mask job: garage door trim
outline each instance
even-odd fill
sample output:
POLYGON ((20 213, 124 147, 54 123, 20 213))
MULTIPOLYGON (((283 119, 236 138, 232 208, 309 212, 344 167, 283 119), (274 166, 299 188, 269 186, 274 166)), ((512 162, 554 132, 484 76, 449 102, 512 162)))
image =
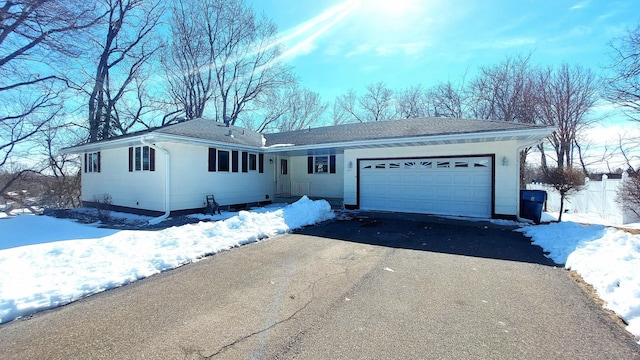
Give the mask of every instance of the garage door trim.
POLYGON ((378 161, 401 160, 433 159, 448 158, 448 159, 463 158, 491 158, 491 180, 490 178, 491 186, 491 197, 490 195, 491 202, 490 206, 491 210, 491 217, 496 218, 495 207, 495 154, 474 154, 470 155, 452 155, 430 156, 417 156, 395 157, 385 157, 363 158, 356 158, 356 195, 357 207, 359 210, 361 203, 361 161, 378 161))

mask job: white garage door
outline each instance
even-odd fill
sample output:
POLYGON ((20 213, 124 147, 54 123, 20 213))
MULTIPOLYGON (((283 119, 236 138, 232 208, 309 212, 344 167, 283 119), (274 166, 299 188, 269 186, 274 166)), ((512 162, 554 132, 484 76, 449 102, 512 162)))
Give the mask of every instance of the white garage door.
POLYGON ((360 160, 359 165, 359 187, 360 208, 366 210, 378 210, 481 217, 490 217, 492 213, 492 165, 491 157, 471 157, 467 158, 443 158, 368 160, 360 160))

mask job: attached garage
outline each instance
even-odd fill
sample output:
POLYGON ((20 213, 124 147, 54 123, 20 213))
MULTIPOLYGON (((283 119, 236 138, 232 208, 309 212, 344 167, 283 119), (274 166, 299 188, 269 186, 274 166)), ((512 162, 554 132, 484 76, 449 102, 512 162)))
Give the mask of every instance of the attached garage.
POLYGON ((358 192, 360 209, 447 215, 457 215, 489 218, 493 215, 494 183, 494 155, 480 156, 427 158, 358 159, 358 192))

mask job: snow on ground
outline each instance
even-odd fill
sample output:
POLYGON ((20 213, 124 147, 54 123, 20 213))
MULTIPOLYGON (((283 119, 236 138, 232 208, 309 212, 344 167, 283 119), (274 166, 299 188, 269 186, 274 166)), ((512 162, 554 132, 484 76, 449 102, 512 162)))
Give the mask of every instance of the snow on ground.
POLYGON ((0 243, 4 246, 0 252, 0 324, 5 322, 43 310, 57 307, 90 295, 126 284, 145 277, 195 261, 207 255, 289 231, 293 229, 331 219, 334 215, 328 202, 323 200, 313 201, 305 197, 288 206, 272 206, 256 211, 241 211, 236 215, 221 221, 192 224, 155 231, 120 231, 100 229, 70 221, 40 216, 24 215, 0 220, 0 243))
MULTIPOLYGON (((624 231, 602 225, 604 220, 591 217, 582 217, 578 214, 563 214, 563 222, 524 227, 517 230, 532 238, 533 244, 540 246, 549 253, 548 257, 581 275, 584 281, 592 285, 601 299, 606 303, 606 307, 614 312, 628 324, 627 329, 640 341, 640 235, 634 235, 624 231), (588 224, 594 222, 600 224, 588 224)), ((544 219, 557 218, 557 214, 544 214, 544 219)), ((631 228, 636 228, 638 224, 634 224, 631 228)))
MULTIPOLYGON (((119 286, 199 259, 207 255, 334 217, 329 204, 324 200, 312 201, 304 197, 297 202, 286 207, 277 204, 262 208, 218 215, 192 215, 197 219, 210 221, 170 228, 159 231, 120 231, 79 224, 73 221, 42 216, 24 215, 8 218, 0 218, 0 323, 65 304, 86 296, 119 286)), ((640 340, 640 237, 611 227, 606 221, 597 217, 568 213, 563 215, 563 222, 532 226, 511 221, 489 220, 497 224, 523 227, 517 230, 532 238, 533 244, 541 246, 554 261, 578 272, 586 282, 592 285, 608 308, 615 312, 628 323, 627 329, 640 340)), ((143 222, 151 219, 111 212, 110 216, 143 222)), ((556 220, 557 214, 543 213, 543 221, 556 220)), ((628 228, 640 228, 640 224, 630 224, 628 228)))
POLYGON ((66 240, 81 239, 90 239, 99 238, 115 234, 118 230, 104 229, 98 228, 81 224, 71 220, 42 216, 22 215, 7 219, 3 219, 0 226, 0 250, 21 246, 48 243, 66 240))

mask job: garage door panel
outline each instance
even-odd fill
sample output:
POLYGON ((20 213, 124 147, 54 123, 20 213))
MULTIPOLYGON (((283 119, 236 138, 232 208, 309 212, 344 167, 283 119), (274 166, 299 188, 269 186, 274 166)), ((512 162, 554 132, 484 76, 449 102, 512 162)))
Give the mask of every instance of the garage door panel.
POLYGON ((491 215, 492 192, 491 157, 472 158, 410 159, 375 160, 361 160, 359 177, 360 187, 360 209, 379 210, 488 217, 491 215))
POLYGON ((466 185, 468 186, 473 184, 472 179, 473 178, 469 175, 455 175, 453 179, 453 183, 457 185, 466 185))

